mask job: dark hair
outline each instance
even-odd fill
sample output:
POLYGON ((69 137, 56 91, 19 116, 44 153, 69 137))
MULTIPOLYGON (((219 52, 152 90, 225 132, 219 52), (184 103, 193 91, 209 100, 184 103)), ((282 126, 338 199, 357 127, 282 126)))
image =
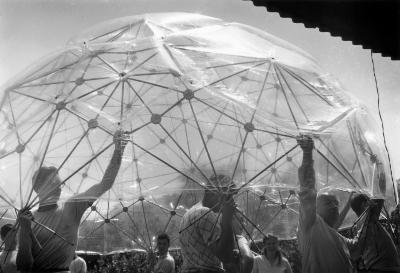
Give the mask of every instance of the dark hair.
POLYGON ((273 239, 272 240, 280 241, 277 239, 279 238, 271 234, 268 234, 262 238, 264 239, 262 240, 265 245, 266 241, 273 239))
POLYGON ((214 175, 209 178, 209 181, 207 181, 207 189, 211 191, 213 191, 217 190, 221 188, 228 188, 234 186, 234 182, 226 175, 222 174, 216 174, 218 175, 214 175))
MULTIPOLYGON (((276 253, 275 260, 277 257, 278 261, 278 265, 281 266, 282 262, 282 258, 283 256, 282 252, 278 246, 276 253)), ((275 236, 271 234, 266 234, 268 235, 263 238, 263 244, 265 244, 267 240, 271 240, 272 239, 277 241, 278 242, 279 242, 278 237, 275 236)), ((264 254, 266 257, 266 248, 264 248, 264 254)))
POLYGON ((357 215, 357 216, 361 215, 364 211, 363 204, 364 202, 368 202, 370 198, 365 194, 357 194, 353 196, 351 200, 350 205, 352 209, 357 215))
POLYGON ((160 240, 166 239, 168 242, 169 245, 170 243, 170 237, 167 235, 169 234, 163 233, 159 234, 157 237, 157 241, 160 240))
POLYGON ((44 184, 49 182, 49 177, 54 178, 57 173, 57 168, 52 166, 50 167, 42 166, 41 168, 37 170, 33 176, 32 181, 32 187, 35 192, 38 192, 44 185, 44 184))
POLYGON ((13 226, 12 224, 6 224, 2 226, 0 230, 0 235, 3 241, 5 239, 9 231, 12 230, 13 226))

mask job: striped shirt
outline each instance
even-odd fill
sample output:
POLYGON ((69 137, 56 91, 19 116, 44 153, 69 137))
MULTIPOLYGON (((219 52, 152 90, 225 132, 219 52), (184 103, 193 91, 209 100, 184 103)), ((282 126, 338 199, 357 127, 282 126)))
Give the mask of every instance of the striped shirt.
POLYGON ((205 207, 200 203, 198 203, 185 213, 182 219, 180 228, 181 232, 179 237, 183 259, 182 272, 183 273, 195 272, 199 270, 223 271, 221 262, 215 254, 211 251, 210 246, 219 240, 221 233, 221 228, 220 219, 217 213, 212 212, 209 208, 205 207))

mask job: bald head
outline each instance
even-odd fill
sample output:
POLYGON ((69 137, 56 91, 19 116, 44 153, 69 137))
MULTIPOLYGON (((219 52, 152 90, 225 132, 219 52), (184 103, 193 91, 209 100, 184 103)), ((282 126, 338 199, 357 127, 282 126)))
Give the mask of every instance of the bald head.
POLYGON ((317 197, 317 205, 316 203, 317 214, 324 219, 324 220, 329 226, 334 227, 334 226, 338 220, 339 216, 339 203, 336 197, 337 196, 326 194, 322 194, 317 197))

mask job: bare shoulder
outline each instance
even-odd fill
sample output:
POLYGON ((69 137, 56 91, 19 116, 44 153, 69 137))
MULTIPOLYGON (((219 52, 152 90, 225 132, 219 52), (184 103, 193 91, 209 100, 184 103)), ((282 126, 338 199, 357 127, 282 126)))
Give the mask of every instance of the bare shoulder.
POLYGON ((166 260, 167 260, 172 263, 176 262, 175 261, 173 257, 171 257, 173 256, 169 254, 168 256, 167 254, 166 260))

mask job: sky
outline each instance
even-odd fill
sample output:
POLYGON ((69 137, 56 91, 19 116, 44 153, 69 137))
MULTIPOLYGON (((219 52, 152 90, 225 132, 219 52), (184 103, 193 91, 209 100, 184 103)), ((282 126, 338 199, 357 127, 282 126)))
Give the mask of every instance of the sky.
MULTIPOLYGON (((347 41, 343 41, 338 37, 333 37, 316 29, 305 28, 303 24, 295 24, 290 19, 282 18, 276 13, 267 12, 264 7, 254 7, 251 1, 231 0, 100 0, 0 0, 0 93, 3 92, 2 85, 11 80, 27 67, 48 54, 64 47, 69 38, 98 23, 115 18, 145 13, 162 12, 192 12, 220 18, 226 21, 243 23, 256 27, 285 40, 303 49, 312 55, 325 72, 337 78, 348 92, 367 106, 375 119, 379 122, 377 103, 377 97, 371 61, 370 50, 366 50, 347 41)), ((400 178, 400 118, 398 107, 400 103, 400 61, 393 61, 378 54, 373 55, 380 95, 381 111, 384 123, 386 136, 394 174, 394 178, 400 178)))

